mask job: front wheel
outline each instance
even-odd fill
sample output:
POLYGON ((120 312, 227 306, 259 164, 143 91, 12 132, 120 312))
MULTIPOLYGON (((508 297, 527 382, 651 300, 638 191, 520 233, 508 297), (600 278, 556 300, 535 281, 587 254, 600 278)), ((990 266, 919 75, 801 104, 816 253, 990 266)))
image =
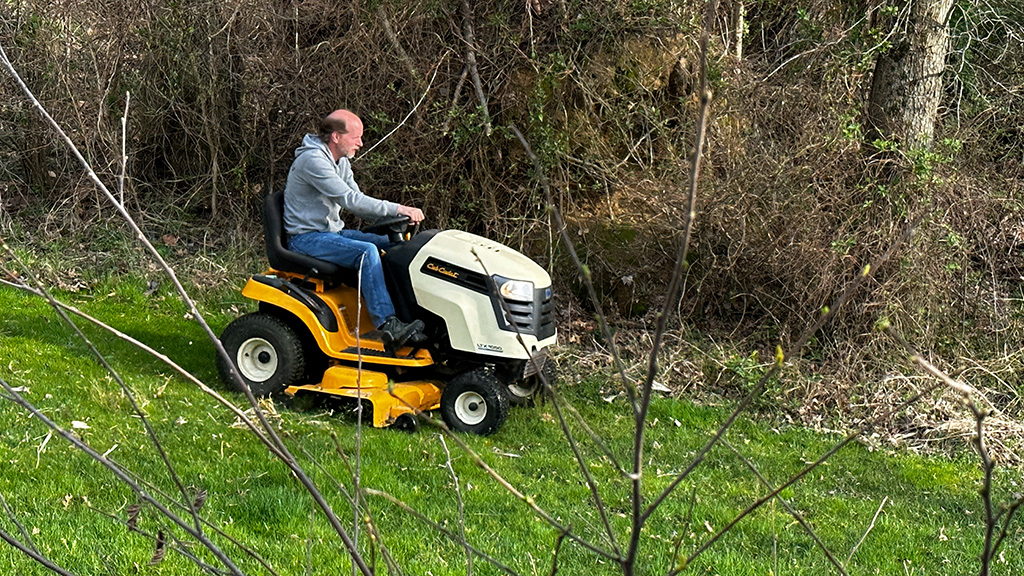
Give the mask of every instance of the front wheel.
POLYGON ((508 416, 509 410, 509 400, 506 388, 494 375, 484 370, 474 370, 461 374, 454 379, 443 389, 440 405, 443 419, 451 429, 483 435, 489 435, 498 430, 508 416))
POLYGON ((221 378, 229 387, 238 391, 243 391, 231 374, 232 369, 236 370, 256 397, 280 393, 300 380, 305 368, 303 349, 300 339, 283 320, 265 313, 257 312, 239 317, 227 326, 221 336, 221 341, 231 361, 227 362, 218 355, 217 364, 221 378))
POLYGON ((512 404, 518 406, 529 406, 533 405, 538 395, 543 391, 545 381, 552 390, 556 384, 557 374, 557 366, 552 358, 546 358, 545 365, 540 369, 543 376, 543 380, 540 374, 536 374, 508 384, 508 394, 512 404))

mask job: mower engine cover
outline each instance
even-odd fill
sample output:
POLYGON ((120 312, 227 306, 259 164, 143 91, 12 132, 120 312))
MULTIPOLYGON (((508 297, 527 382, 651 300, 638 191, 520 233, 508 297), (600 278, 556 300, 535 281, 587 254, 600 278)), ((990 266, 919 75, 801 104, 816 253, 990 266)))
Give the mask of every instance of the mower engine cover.
POLYGON ((462 231, 451 230, 431 233, 428 240, 419 247, 408 266, 409 278, 417 305, 441 318, 445 324, 452 349, 479 355, 525 360, 556 342, 556 330, 550 277, 545 270, 520 252, 486 238, 462 231))

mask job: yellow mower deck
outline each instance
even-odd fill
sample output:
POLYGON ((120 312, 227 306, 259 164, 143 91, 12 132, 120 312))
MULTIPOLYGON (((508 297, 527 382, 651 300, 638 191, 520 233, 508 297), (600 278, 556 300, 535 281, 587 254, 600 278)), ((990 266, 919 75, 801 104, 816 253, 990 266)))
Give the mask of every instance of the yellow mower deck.
POLYGON ((437 385, 428 381, 397 383, 389 382, 387 374, 365 370, 360 370, 346 366, 333 366, 327 370, 321 383, 315 385, 293 386, 286 389, 286 393, 293 396, 300 392, 320 393, 343 397, 368 399, 373 405, 373 426, 384 427, 393 424, 402 414, 413 414, 438 408, 442 391, 437 385))

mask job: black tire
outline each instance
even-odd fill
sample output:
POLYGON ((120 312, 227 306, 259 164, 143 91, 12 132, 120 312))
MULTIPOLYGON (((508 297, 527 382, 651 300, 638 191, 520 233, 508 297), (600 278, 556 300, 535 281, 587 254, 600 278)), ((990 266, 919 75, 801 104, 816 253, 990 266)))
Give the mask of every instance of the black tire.
POLYGON ((230 388, 240 392, 244 392, 230 374, 235 368, 255 396, 260 397, 283 392, 287 387, 300 381, 306 368, 302 344, 299 338, 286 322, 269 314, 258 312, 245 315, 236 319, 225 328, 221 336, 221 341, 231 360, 230 364, 218 355, 217 364, 222 381, 230 388))
MULTIPOLYGON (((523 379, 512 382, 508 384, 508 395, 511 404, 515 406, 532 406, 535 402, 537 397, 543 394, 544 389, 544 385, 540 375, 534 375, 523 379)), ((545 363, 541 370, 549 386, 554 388, 557 378, 557 367, 553 359, 547 358, 545 363)))
POLYGON ((498 430, 508 416, 510 405, 506 386, 488 371, 478 369, 461 374, 453 379, 443 390, 440 405, 443 419, 450 429, 484 435, 489 435, 498 430))
POLYGON ((415 433, 419 428, 419 423, 417 417, 411 413, 406 413, 398 416, 395 421, 391 426, 391 428, 401 431, 412 433, 415 433))

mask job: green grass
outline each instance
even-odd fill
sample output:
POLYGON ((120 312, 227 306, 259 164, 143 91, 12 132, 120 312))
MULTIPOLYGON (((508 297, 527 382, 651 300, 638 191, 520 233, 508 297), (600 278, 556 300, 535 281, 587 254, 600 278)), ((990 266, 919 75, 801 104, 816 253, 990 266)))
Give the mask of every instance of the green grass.
MULTIPOLYGON (((242 429, 233 426, 233 415, 155 360, 86 324, 82 327, 124 378, 160 436, 183 482, 208 492, 203 516, 266 558, 280 574, 340 574, 350 570, 342 545, 291 474, 242 429)), ((850 574, 976 574, 982 538, 978 467, 974 461, 870 451, 855 443, 784 493, 841 561, 859 541, 885 498, 884 509, 849 565, 850 574)), ((156 566, 148 566, 154 543, 103 514, 126 518, 126 508, 138 499, 110 474, 9 401, 0 402, 0 492, 41 551, 75 574, 199 574, 199 569, 174 552, 156 566)), ((60 425, 85 422, 90 428, 75 430, 91 446, 171 494, 174 486, 119 387, 42 300, 0 287, 0 376, 60 425)), ((550 405, 514 410, 505 426, 493 437, 463 437, 482 457, 547 511, 595 543, 604 544, 604 529, 550 405)), ((719 446, 652 518, 641 537, 640 574, 665 574, 677 538, 685 556, 765 491, 731 450, 719 446)), ((435 430, 423 425, 416 434, 366 428, 362 438, 363 485, 390 493, 454 530, 459 506, 441 442, 435 430)), ((489 478, 449 441, 465 504, 467 534, 472 543, 522 574, 550 574, 552 548, 559 535, 489 478)), ((62 298, 165 353, 208 383, 216 384, 213 349, 177 300, 166 293, 145 297, 141 283, 112 285, 62 298)), ((770 502, 741 523, 684 572, 696 574, 833 574, 835 569, 781 505, 770 502)), ((355 453, 355 416, 320 405, 302 408, 277 403, 279 427, 306 469, 321 485, 340 516, 351 524, 352 513, 326 473, 351 485, 331 436, 350 457, 355 453), (321 472, 301 449, 306 449, 325 470, 321 472)), ((690 460, 727 414, 727 407, 701 407, 683 400, 658 398, 652 407, 645 451, 645 496, 653 499, 690 460)), ((840 438, 741 418, 727 438, 776 485, 830 448, 840 438)), ((465 574, 463 549, 382 499, 369 500, 386 544, 408 574, 465 574)), ((567 395, 623 462, 627 462, 631 443, 630 419, 624 399, 601 400, 614 385, 598 375, 562 386, 567 395)), ((581 432, 581 446, 605 501, 620 545, 628 533, 629 487, 581 432)), ((615 574, 615 567, 567 541, 558 560, 561 574, 615 574)), ((0 545, 0 574, 50 574, 7 545, 0 545)), ((1015 527, 994 574, 1022 574, 1021 531, 1015 527)), ((250 574, 265 574, 265 570, 221 537, 212 536, 250 574)), ((235 299, 208 303, 211 324, 220 331, 235 299)), ((150 510, 143 511, 138 527, 153 533, 167 526, 150 510)), ((475 574, 497 574, 497 569, 476 560, 475 574)), ((0 528, 17 535, 16 525, 3 514, 0 528)), ((193 545, 191 549, 208 562, 211 555, 193 545)))

